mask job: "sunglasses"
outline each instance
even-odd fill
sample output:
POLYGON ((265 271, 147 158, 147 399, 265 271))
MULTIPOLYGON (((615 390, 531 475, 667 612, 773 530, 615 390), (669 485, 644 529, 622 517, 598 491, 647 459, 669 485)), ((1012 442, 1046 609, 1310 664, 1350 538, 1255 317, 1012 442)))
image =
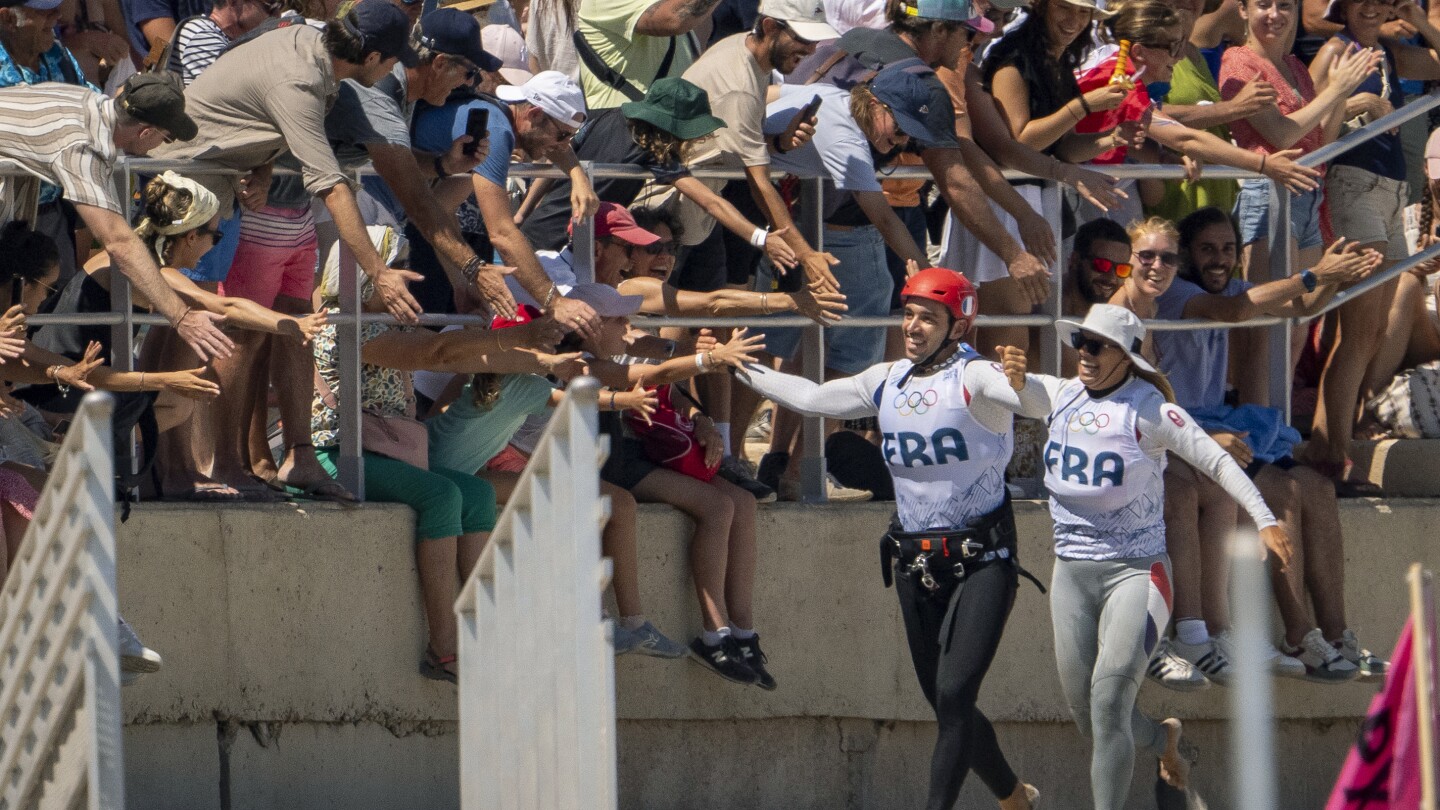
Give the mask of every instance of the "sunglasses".
POLYGON ((1184 44, 1184 40, 1175 40, 1168 42, 1141 42, 1145 47, 1166 52, 1173 58, 1179 58, 1183 50, 1184 44))
POLYGON ((481 75, 481 70, 472 63, 462 57, 452 55, 448 55, 452 61, 452 63, 462 70, 465 81, 468 85, 473 85, 481 75))
POLYGON ((570 130, 562 128, 558 122, 547 114, 546 119, 549 125, 555 134, 555 141, 557 144, 566 142, 575 136, 578 130, 570 130))
POLYGON ((1112 345, 1108 342, 1103 340, 1088 336, 1080 332, 1075 332, 1070 337, 1071 346, 1078 351, 1082 351, 1093 356, 1098 356, 1108 347, 1112 345))
POLYGON ((1153 264, 1157 262, 1170 267, 1178 267, 1179 261, 1179 254, 1171 251, 1159 252, 1151 250, 1141 250, 1135 254, 1142 264, 1149 265, 1153 264))
POLYGON ((220 229, 214 228, 204 227, 196 230, 201 237, 209 237, 212 242, 212 246, 217 244, 222 240, 223 235, 220 229))
POLYGON ((675 255, 676 251, 676 243, 672 240, 663 240, 647 245, 640 249, 649 255, 656 256, 664 254, 675 255))
POLYGON ((1113 274, 1120 279, 1125 279, 1131 276, 1133 264, 1116 262, 1100 257, 1088 257, 1093 271, 1102 274, 1113 274))

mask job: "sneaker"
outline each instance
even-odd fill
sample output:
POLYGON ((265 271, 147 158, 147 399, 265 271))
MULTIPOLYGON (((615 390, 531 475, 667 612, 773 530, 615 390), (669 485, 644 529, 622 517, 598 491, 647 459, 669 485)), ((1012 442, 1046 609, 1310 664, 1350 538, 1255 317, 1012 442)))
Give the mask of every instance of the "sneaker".
POLYGON ((743 657, 742 659, 754 672, 756 676, 756 685, 765 690, 774 690, 777 686, 776 682, 765 666, 768 660, 759 645, 758 634, 748 639, 738 639, 733 636, 727 637, 727 641, 734 641, 736 646, 743 657))
POLYGON ((1313 628, 1303 638, 1299 647, 1286 652, 1299 659, 1305 665, 1304 679, 1317 682, 1343 682, 1352 680, 1359 676, 1360 672, 1358 665, 1344 658, 1338 650, 1325 640, 1319 628, 1313 628))
POLYGON ((1183 643, 1178 638, 1170 643, 1173 652, 1192 664, 1209 681, 1222 685, 1228 685, 1235 671, 1228 658, 1213 639, 1202 644, 1194 645, 1183 643))
MULTIPOLYGON (((1283 653, 1268 641, 1263 643, 1260 651, 1262 660, 1271 670, 1273 674, 1290 677, 1304 677, 1305 665, 1299 659, 1283 653)), ((1228 630, 1215 634, 1212 638, 1213 643, 1228 660, 1233 661, 1238 658, 1233 639, 1228 630)))
MULTIPOLYGON (((160 654, 144 645, 130 626, 124 619, 120 617, 118 626, 119 637, 120 668, 122 673, 130 673, 145 674, 159 671, 163 665, 163 660, 160 654)), ((134 677, 125 682, 134 682, 134 677)))
MULTIPOLYGON (((847 487, 841 484, 831 475, 827 473, 825 484, 826 498, 828 502, 863 502, 872 500, 874 496, 872 491, 847 487)), ((781 480, 780 485, 780 491, 781 499, 787 501, 802 501, 800 480, 781 480)))
MULTIPOLYGON (((672 659, 683 657, 686 652, 686 646, 670 639, 661 633, 648 619, 641 627, 631 631, 624 631, 633 639, 633 644, 625 652, 636 652, 640 654, 659 658, 672 659)), ((617 637, 623 629, 617 625, 617 637)), ((621 654, 617 642, 617 655, 621 654)))
POLYGON ((767 452, 761 458, 755 478, 761 483, 774 490, 778 491, 780 487, 780 479, 789 464, 789 453, 783 452, 767 452))
POLYGON ((1210 684, 1205 675, 1190 662, 1173 651, 1168 639, 1162 639, 1153 656, 1147 669, 1147 678, 1171 690, 1183 692, 1199 691, 1208 688, 1210 684))
POLYGON ((752 442, 768 442, 771 436, 774 408, 771 406, 758 411, 756 416, 749 425, 745 434, 745 440, 752 442))
POLYGON ((1345 629, 1339 642, 1331 642, 1338 650, 1343 658, 1359 668, 1359 679, 1363 681, 1371 681, 1382 680, 1388 670, 1388 662, 1376 656, 1366 649, 1360 647, 1357 637, 1351 629, 1345 629))
POLYGON ((692 660, 723 678, 730 681, 744 685, 751 685, 757 682, 756 672, 743 661, 743 654, 732 642, 732 638, 726 635, 718 645, 706 645, 701 637, 697 637, 690 643, 688 650, 692 660))
POLYGON ((617 657, 637 650, 640 643, 640 638, 637 631, 631 631, 623 628, 618 621, 613 623, 612 642, 614 653, 617 657))
POLYGON ((755 479, 755 471, 748 461, 736 456, 729 456, 724 458, 717 473, 727 481, 745 490, 753 496, 758 503, 771 503, 777 499, 776 490, 755 479))

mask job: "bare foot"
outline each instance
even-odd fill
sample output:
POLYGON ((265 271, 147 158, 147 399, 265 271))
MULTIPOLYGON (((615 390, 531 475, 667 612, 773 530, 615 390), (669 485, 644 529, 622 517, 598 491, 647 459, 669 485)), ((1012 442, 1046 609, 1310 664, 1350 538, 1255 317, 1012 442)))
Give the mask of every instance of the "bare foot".
POLYGON ((1191 762, 1181 751, 1182 722, 1175 718, 1168 718, 1160 724, 1165 728, 1167 740, 1165 751, 1160 758, 1160 776, 1164 781, 1177 789, 1183 790, 1187 788, 1191 762))
POLYGON ((1035 786, 1021 782, 1017 784, 1015 789, 1009 797, 999 800, 1000 810, 1033 810, 1037 803, 1041 792, 1035 786))

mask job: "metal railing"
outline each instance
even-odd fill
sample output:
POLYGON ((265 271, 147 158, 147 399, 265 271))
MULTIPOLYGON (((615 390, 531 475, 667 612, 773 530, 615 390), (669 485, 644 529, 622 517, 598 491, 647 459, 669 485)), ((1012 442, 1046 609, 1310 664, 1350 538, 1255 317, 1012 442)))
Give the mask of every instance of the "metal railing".
POLYGON ((547 427, 455 605, 459 628, 459 711, 461 808, 548 808, 574 810, 617 807, 615 675, 610 622, 601 617, 602 595, 610 580, 611 562, 601 556, 600 533, 609 513, 609 499, 600 495, 598 472, 610 448, 597 426, 599 381, 585 376, 572 382, 547 427))
POLYGON ((87 394, 79 407, 0 596, 0 775, 0 808, 54 807, 123 810, 124 802, 115 553, 113 459, 111 433, 112 398, 106 393, 87 394))
MULTIPOLYGON (((354 264, 341 242, 341 308, 331 319, 337 330, 341 450, 337 464, 342 484, 363 499, 363 458, 360 451, 360 325, 373 322, 395 323, 389 315, 365 314, 361 308, 354 264)), ((1147 328, 1157 331, 1267 327, 1270 334, 1263 373, 1268 377, 1269 402, 1281 406, 1289 420, 1291 379, 1290 332, 1299 319, 1262 317, 1236 323, 1199 320, 1147 321, 1147 328)), ((83 316, 35 316, 34 324, 111 324, 114 344, 113 367, 133 369, 133 333, 136 325, 164 323, 164 319, 132 312, 128 282, 118 273, 112 275, 112 313, 83 316)), ((635 319, 644 328, 670 326, 797 326, 806 329, 799 352, 806 377, 818 382, 824 379, 824 332, 817 325, 800 317, 674 318, 647 316, 635 319)), ((1039 313, 1027 315, 980 315, 976 325, 1039 327, 1041 368, 1050 373, 1059 373, 1062 348, 1052 324, 1063 310, 1063 259, 1052 268, 1052 292, 1039 313)), ((1300 159, 1299 163, 1314 167, 1440 105, 1440 91, 1413 98, 1399 109, 1300 159)), ((808 501, 824 501, 823 419, 806 418, 801 457, 801 497, 808 501)), ((1290 249, 1289 193, 1274 193, 1272 182, 1269 245, 1271 279, 1289 275, 1295 261, 1290 249)), ((133 193, 135 176, 173 169, 202 174, 237 174, 232 170, 201 162, 121 158, 115 175, 118 190, 129 200, 133 193)), ((809 244, 824 250, 823 204, 824 184, 819 178, 804 178, 807 191, 795 221, 809 244)), ((1338 295, 1320 314, 1392 280, 1422 262, 1440 255, 1440 248, 1431 247, 1338 295)), ((594 225, 586 219, 574 229, 575 269, 581 281, 593 280, 594 225)), ((1119 178, 1183 180, 1184 167, 1172 165, 1125 165, 1097 167, 1119 178)), ((592 178, 650 179, 650 172, 632 165, 581 163, 592 178)), ((1060 245, 1061 195, 1055 183, 1045 180, 1041 213, 1051 225, 1056 245, 1060 245)), ((899 317, 848 317, 826 328, 868 328, 900 325, 899 317)), ((489 319, 470 315, 424 315, 421 324, 486 326, 489 319)), ((512 176, 562 178, 563 173, 550 165, 522 164, 511 167, 512 176)), ((1266 179, 1253 172, 1227 167, 1207 167, 1205 179, 1266 179)), ((928 179, 931 174, 924 167, 901 167, 880 176, 897 179, 928 179)), ((739 172, 700 168, 692 173, 703 179, 741 179, 739 172)), ((1027 178, 1024 173, 1006 171, 1007 178, 1027 178)), ((362 166, 356 176, 373 172, 362 166)), ((0 177, 7 173, 0 160, 0 177)))

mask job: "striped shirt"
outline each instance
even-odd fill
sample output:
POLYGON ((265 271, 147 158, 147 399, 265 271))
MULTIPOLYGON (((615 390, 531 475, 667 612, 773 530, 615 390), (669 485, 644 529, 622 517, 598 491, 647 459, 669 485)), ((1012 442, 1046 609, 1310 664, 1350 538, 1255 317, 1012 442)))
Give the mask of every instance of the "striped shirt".
POLYGON ((187 87, 222 54, 229 48, 230 40, 213 20, 207 17, 203 17, 187 22, 177 33, 176 53, 180 64, 182 81, 187 87))
POLYGON ((114 101, 89 89, 59 82, 0 89, 0 172, 23 172, 28 177, 3 179, 3 183, 14 187, 18 217, 32 217, 38 201, 40 179, 61 187, 64 197, 73 203, 98 207, 124 215, 112 178, 117 152, 113 137, 117 114, 114 101))

